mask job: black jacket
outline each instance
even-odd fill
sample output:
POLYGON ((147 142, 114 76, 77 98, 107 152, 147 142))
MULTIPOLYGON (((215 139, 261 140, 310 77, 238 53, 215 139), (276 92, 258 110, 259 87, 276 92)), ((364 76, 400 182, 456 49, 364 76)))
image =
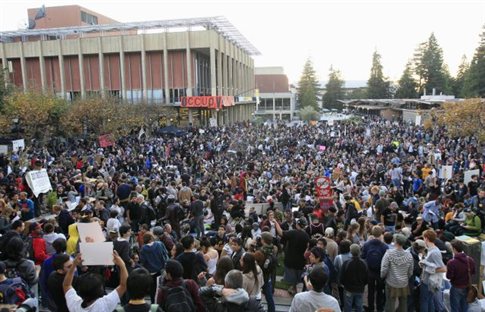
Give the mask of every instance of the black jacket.
POLYGON ((352 257, 352 258, 343 263, 342 269, 341 282, 345 289, 350 292, 357 293, 363 293, 366 284, 368 279, 368 273, 367 264, 363 260, 358 257, 352 257))

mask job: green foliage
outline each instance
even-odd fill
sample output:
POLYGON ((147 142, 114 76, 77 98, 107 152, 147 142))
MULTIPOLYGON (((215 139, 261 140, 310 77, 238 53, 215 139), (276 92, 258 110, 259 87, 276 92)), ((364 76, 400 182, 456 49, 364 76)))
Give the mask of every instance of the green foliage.
POLYGON ((383 74, 383 67, 381 63, 381 56, 376 50, 373 55, 372 65, 370 77, 367 83, 367 98, 372 99, 381 99, 390 98, 390 83, 387 78, 383 74))
POLYGON ((299 115, 301 120, 306 121, 318 120, 319 118, 319 113, 313 108, 314 107, 308 106, 301 109, 300 108, 299 115))
POLYGON ((437 41, 437 40, 433 32, 427 41, 420 44, 415 53, 414 60, 415 73, 419 78, 418 86, 419 90, 419 94, 423 94, 425 88, 427 93, 431 93, 431 89, 435 88, 438 95, 440 92, 447 93, 451 91, 449 87, 449 75, 443 60, 443 52, 437 41))
POLYGON ((306 60, 301 77, 297 87, 298 92, 300 107, 303 108, 308 106, 312 107, 316 110, 318 110, 317 99, 317 93, 319 88, 319 84, 317 79, 315 70, 312 63, 310 59, 306 60))
POLYGON ((407 63, 404 71, 398 83, 398 88, 395 96, 396 98, 405 99, 409 98, 410 99, 414 98, 418 98, 418 94, 417 89, 418 86, 414 78, 413 79, 412 67, 411 63, 407 63))
POLYGON ((484 24, 482 32, 480 35, 480 42, 478 47, 475 52, 474 56, 470 64, 468 71, 466 72, 463 84, 462 95, 467 98, 474 97, 485 97, 485 26, 484 24))
POLYGON ((337 101, 344 98, 343 85, 344 87, 344 81, 341 77, 340 71, 336 70, 331 66, 330 69, 329 78, 327 83, 325 87, 325 93, 323 96, 323 107, 329 109, 334 109, 343 110, 343 104, 337 101))
POLYGON ((457 97, 463 97, 463 91, 465 83, 465 80, 469 70, 470 65, 467 59, 466 55, 463 55, 461 64, 459 66, 456 78, 452 78, 452 84, 453 94, 457 97))
POLYGON ((344 99, 363 99, 367 98, 367 88, 365 87, 360 87, 362 88, 357 88, 353 89, 345 94, 344 97, 344 99))
POLYGON ((1 112, 4 108, 5 102, 7 97, 12 93, 13 89, 12 85, 9 83, 7 78, 8 74, 8 69, 0 69, 0 110, 1 112))

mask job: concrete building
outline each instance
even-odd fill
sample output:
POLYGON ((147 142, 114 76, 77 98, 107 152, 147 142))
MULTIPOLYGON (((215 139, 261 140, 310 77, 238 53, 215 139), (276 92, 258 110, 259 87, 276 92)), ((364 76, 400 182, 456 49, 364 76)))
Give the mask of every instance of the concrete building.
POLYGON ((269 119, 292 120, 295 113, 296 93, 291 91, 288 81, 288 77, 285 75, 282 67, 256 67, 255 72, 256 86, 259 91, 260 100, 256 108, 255 114, 265 120, 269 119))
MULTIPOLYGON (((188 124, 201 125, 230 124, 238 121, 249 120, 256 107, 254 96, 255 87, 253 55, 260 53, 225 17, 216 17, 125 23, 119 23, 78 6, 47 8, 38 15, 34 29, 0 32, 0 65, 9 72, 10 82, 24 90, 35 89, 53 93, 66 99, 85 98, 89 96, 114 96, 133 103, 143 102, 177 107, 181 116, 186 116, 188 124), (78 17, 59 22, 40 23, 46 18, 63 15, 62 9, 78 17), (212 105, 208 102, 216 102, 222 105, 212 105)), ((29 12, 30 17, 35 12, 29 12)))

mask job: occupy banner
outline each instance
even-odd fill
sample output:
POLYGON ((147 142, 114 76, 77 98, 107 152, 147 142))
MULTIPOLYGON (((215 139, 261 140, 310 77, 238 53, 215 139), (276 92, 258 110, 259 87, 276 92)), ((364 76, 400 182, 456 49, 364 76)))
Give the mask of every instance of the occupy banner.
POLYGON ((27 172, 25 177, 28 185, 32 191, 35 196, 38 198, 39 194, 46 193, 52 190, 53 190, 49 177, 45 168, 40 170, 35 170, 27 172))
POLYGON ((112 135, 110 134, 107 134, 99 136, 99 144, 101 148, 105 148, 111 146, 113 146, 115 143, 112 135))

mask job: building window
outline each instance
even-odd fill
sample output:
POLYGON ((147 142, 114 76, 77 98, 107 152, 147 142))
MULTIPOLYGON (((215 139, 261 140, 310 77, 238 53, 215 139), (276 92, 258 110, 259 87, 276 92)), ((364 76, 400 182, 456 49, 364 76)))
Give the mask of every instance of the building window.
POLYGON ((81 11, 81 21, 87 24, 93 25, 97 25, 98 23, 98 17, 91 14, 87 13, 83 11, 81 11))
POLYGON ((283 98, 283 110, 290 110, 291 108, 291 103, 290 98, 283 98))

